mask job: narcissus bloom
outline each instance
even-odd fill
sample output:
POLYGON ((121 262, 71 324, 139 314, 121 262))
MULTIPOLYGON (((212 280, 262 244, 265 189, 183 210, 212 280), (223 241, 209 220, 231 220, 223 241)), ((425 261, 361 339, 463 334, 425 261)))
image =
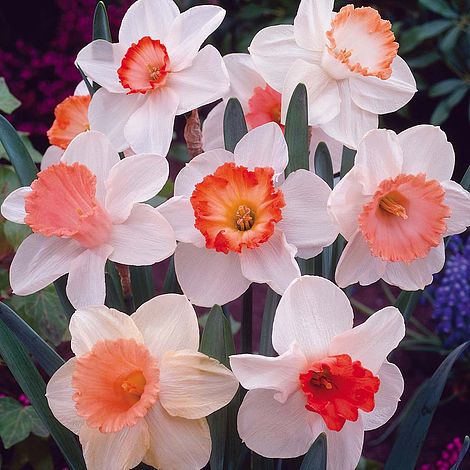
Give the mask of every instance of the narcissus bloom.
POLYGON ((157 208, 172 225, 179 241, 175 254, 175 269, 181 287, 192 303, 202 306, 227 303, 241 295, 252 282, 267 283, 278 293, 282 293, 292 280, 301 275, 294 256, 307 259, 316 255, 335 240, 338 231, 325 206, 331 190, 323 180, 309 171, 301 170, 291 173, 280 186, 277 179, 283 173, 288 161, 287 146, 280 128, 276 123, 268 123, 251 131, 240 140, 233 153, 221 149, 208 151, 195 157, 179 174, 175 181, 175 196, 157 208))
POLYGON ((7 219, 17 223, 28 224, 34 233, 25 239, 18 249, 10 268, 10 284, 15 294, 28 295, 43 288, 64 274, 68 273, 67 294, 74 307, 104 304, 105 294, 104 268, 107 259, 129 265, 151 265, 166 258, 172 254, 176 246, 175 235, 169 223, 149 205, 140 203, 148 200, 160 191, 168 177, 168 164, 165 158, 150 154, 135 155, 120 161, 118 154, 104 135, 95 131, 88 131, 77 136, 68 146, 59 162, 40 172, 31 186, 17 189, 8 196, 1 207, 1 213, 7 219))
POLYGON ((90 78, 102 86, 93 96, 89 114, 92 128, 103 132, 109 137, 119 152, 130 146, 137 153, 155 153, 166 156, 172 139, 175 116, 212 102, 221 97, 229 86, 228 77, 222 58, 216 49, 209 45, 199 51, 200 46, 221 23, 226 11, 219 7, 209 5, 193 7, 181 14, 173 0, 137 0, 125 14, 119 32, 119 42, 114 44, 101 40, 96 40, 81 50, 77 57, 77 63, 90 78))
MULTIPOLYGON (((224 101, 218 104, 208 115, 203 124, 203 147, 205 151, 224 147, 223 128, 223 118, 227 100, 233 97, 238 99, 244 111, 248 129, 252 129, 269 122, 276 122, 284 129, 281 119, 281 94, 269 86, 257 71, 249 54, 230 54, 223 57, 230 79, 230 88, 226 94, 224 101)), ((316 148, 321 141, 326 143, 331 154, 334 173, 340 172, 343 144, 331 138, 319 127, 311 128, 310 155, 310 169, 314 168, 314 156, 316 148)))
POLYGON ((170 294, 157 297, 145 303, 131 316, 103 306, 76 311, 70 321, 71 347, 76 357, 69 360, 53 376, 47 386, 46 395, 52 412, 61 423, 79 436, 88 470, 114 469, 123 470, 133 468, 142 461, 160 470, 173 469, 199 470, 208 462, 211 450, 211 439, 206 416, 227 404, 237 391, 238 383, 232 373, 217 361, 199 352, 199 329, 195 310, 184 296, 170 294))
POLYGON ((364 286, 381 279, 406 291, 421 289, 432 282, 433 274, 439 272, 444 265, 445 255, 443 237, 463 232, 470 223, 470 194, 458 184, 450 180, 454 169, 454 151, 444 132, 437 127, 429 125, 418 125, 397 135, 391 130, 375 130, 368 132, 359 145, 354 167, 335 188, 330 196, 329 207, 340 226, 341 232, 348 242, 336 269, 336 282, 341 288, 357 282, 364 286))
POLYGON ((375 313, 362 324, 353 328, 353 312, 347 296, 330 281, 319 277, 305 276, 292 282, 281 299, 276 312, 273 326, 272 343, 279 356, 274 358, 247 354, 230 356, 231 367, 243 387, 249 390, 245 397, 238 414, 238 433, 248 447, 260 455, 273 458, 287 458, 296 457, 306 453, 321 432, 327 435, 327 469, 332 470, 353 470, 360 459, 365 431, 380 427, 393 416, 404 387, 402 375, 398 368, 385 359, 404 337, 405 327, 402 315, 395 307, 387 307, 375 313))
MULTIPOLYGON (((283 101, 288 103, 297 83, 304 83, 308 89, 309 109, 309 124, 321 127, 329 136, 355 149, 359 141, 366 132, 378 127, 378 115, 396 111, 407 103, 416 91, 416 84, 409 67, 397 54, 398 46, 389 21, 383 20, 375 9, 368 7, 355 8, 352 4, 345 6, 337 13, 332 12, 334 0, 302 0, 293 25, 282 25, 265 28, 255 36, 249 49, 258 70, 271 87, 282 93, 283 101)), ((283 106, 283 120, 287 108, 283 106)))

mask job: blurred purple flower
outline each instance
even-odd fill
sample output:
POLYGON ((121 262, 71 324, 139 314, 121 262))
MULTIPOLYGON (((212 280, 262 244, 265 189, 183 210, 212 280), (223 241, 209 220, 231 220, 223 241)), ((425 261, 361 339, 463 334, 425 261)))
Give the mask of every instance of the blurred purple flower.
POLYGON ((420 467, 419 466, 419 470, 448 470, 457 462, 462 445, 462 441, 459 437, 455 437, 445 448, 442 452, 440 459, 433 464, 425 464, 420 467))

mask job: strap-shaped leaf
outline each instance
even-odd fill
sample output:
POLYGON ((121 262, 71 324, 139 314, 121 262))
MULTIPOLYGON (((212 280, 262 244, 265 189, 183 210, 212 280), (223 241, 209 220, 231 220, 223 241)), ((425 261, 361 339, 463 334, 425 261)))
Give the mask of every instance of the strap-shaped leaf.
POLYGON ((470 437, 466 435, 461 449, 459 455, 457 462, 452 466, 450 470, 458 470, 466 455, 470 446, 470 437))
POLYGON ((129 268, 135 309, 141 306, 141 305, 155 296, 155 289, 153 277, 152 266, 130 266, 129 268))
POLYGON ((107 41, 112 42, 111 34, 107 12, 106 7, 103 1, 99 1, 96 6, 94 14, 93 23, 93 40, 102 39, 107 41))
POLYGON ((351 170, 354 165, 356 151, 343 146, 342 157, 340 173, 340 178, 342 178, 351 170))
POLYGON ((466 348, 470 345, 470 341, 463 344, 451 352, 417 394, 411 407, 398 428, 398 434, 388 459, 383 470, 414 470, 417 461, 423 444, 436 409, 439 404, 444 387, 453 365, 466 348))
POLYGON ((322 432, 317 438, 304 458, 301 466, 299 470, 326 470, 327 458, 327 444, 326 435, 322 432))
POLYGON ((291 98, 286 116, 285 131, 285 138, 288 146, 289 160, 285 173, 286 176, 292 172, 301 169, 309 169, 309 147, 310 141, 308 123, 308 111, 307 90, 304 84, 299 84, 295 89, 291 98))
POLYGON ((417 291, 402 291, 398 297, 396 302, 395 307, 399 309, 403 316, 406 322, 410 319, 417 305, 422 294, 421 290, 417 291))
POLYGON ((66 287, 68 279, 68 275, 64 275, 57 279, 54 283, 55 288, 63 309, 66 316, 70 319, 75 311, 75 309, 70 302, 67 296, 66 291, 66 287))
POLYGON ((224 114, 224 137, 225 149, 231 152, 233 152, 237 144, 248 131, 242 107, 237 98, 230 98, 226 106, 224 114))
POLYGON ((469 166, 466 171, 461 181, 461 186, 468 191, 470 190, 470 166, 469 166))
POLYGON ((320 142, 317 147, 315 151, 314 159, 315 173, 320 177, 333 189, 334 184, 333 169, 331 155, 327 146, 325 142, 320 142))
POLYGON ((64 364, 64 360, 15 312, 8 306, 0 301, 0 318, 27 350, 49 376, 52 376, 55 371, 64 364))
POLYGON ((164 280, 162 292, 164 294, 170 293, 174 293, 181 294, 182 292, 181 288, 176 277, 175 267, 174 262, 174 256, 172 255, 169 260, 169 263, 166 275, 164 280))
POLYGON ((275 357, 276 353, 272 345, 272 330, 275 313, 280 300, 281 296, 268 287, 265 301, 264 310, 261 328, 259 350, 260 354, 266 356, 275 357))
POLYGON ((19 341, 2 320, 0 320, 0 354, 20 387, 27 396, 38 415, 51 434, 61 451, 67 461, 69 468, 73 470, 86 470, 82 454, 77 440, 73 434, 56 420, 48 406, 45 394, 46 385, 36 368, 19 341))

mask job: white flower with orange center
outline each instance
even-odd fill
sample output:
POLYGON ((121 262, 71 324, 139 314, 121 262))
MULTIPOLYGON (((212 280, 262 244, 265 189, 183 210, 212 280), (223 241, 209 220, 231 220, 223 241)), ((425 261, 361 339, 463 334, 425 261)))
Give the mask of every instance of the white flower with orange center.
MULTIPOLYGON (((234 97, 239 100, 245 114, 248 129, 252 129, 269 122, 276 122, 284 131, 284 126, 281 122, 281 105, 282 98, 280 93, 269 86, 257 71, 250 54, 228 54, 223 58, 230 78, 230 88, 226 94, 223 101, 216 106, 208 115, 203 124, 203 147, 205 151, 224 147, 223 126, 223 118, 226 105, 228 99, 234 97)), ((318 144, 322 141, 326 143, 331 154, 334 173, 340 172, 343 144, 331 138, 319 127, 311 128, 310 151, 310 168, 314 169, 314 155, 318 144)))
POLYGON ((375 9, 368 7, 356 8, 352 5, 344 6, 338 13, 332 12, 334 0, 301 0, 298 12, 293 25, 282 25, 265 28, 256 35, 248 49, 259 72, 272 88, 283 93, 282 122, 284 122, 287 105, 294 90, 298 83, 304 83, 308 91, 309 113, 309 125, 320 126, 331 137, 355 149, 359 141, 366 132, 378 127, 378 115, 393 112, 405 105, 413 96, 416 91, 416 84, 409 67, 397 54, 398 46, 389 21, 383 20, 375 9))
POLYGON ((292 282, 280 300, 273 324, 272 343, 279 356, 273 357, 246 354, 230 356, 230 363, 233 371, 243 387, 249 390, 239 410, 238 419, 238 431, 241 438, 250 449, 263 456, 271 458, 292 458, 305 454, 321 432, 325 433, 327 440, 327 470, 354 470, 360 459, 365 431, 375 429, 386 423, 395 413, 404 385, 401 372, 395 365, 387 361, 387 357, 405 335, 404 319, 396 307, 387 307, 375 313, 360 325, 353 328, 353 311, 346 295, 331 282, 321 277, 304 276, 292 282))
POLYGON ((74 308, 104 304, 105 294, 105 279, 104 270, 107 259, 127 265, 150 265, 167 258, 172 254, 176 246, 175 235, 169 223, 149 205, 140 203, 148 200, 160 191, 168 178, 168 163, 164 157, 150 154, 135 155, 120 161, 118 154, 104 135, 95 131, 88 131, 77 136, 68 146, 59 162, 41 171, 30 186, 17 189, 6 198, 1 208, 2 216, 14 222, 28 225, 34 233, 25 239, 18 249, 10 268, 10 285, 17 295, 28 295, 43 288, 68 272, 67 294, 74 308))
POLYGON ((113 44, 103 40, 95 40, 79 52, 76 62, 88 77, 103 87, 93 95, 89 113, 91 127, 106 134, 119 152, 131 147, 137 153, 154 153, 166 156, 172 139, 175 117, 221 98, 229 86, 227 72, 219 52, 212 46, 208 45, 199 50, 204 41, 223 21, 226 11, 217 6, 208 5, 193 7, 181 14, 173 0, 138 0, 126 12, 119 31, 119 42, 113 44))
POLYGON ((88 470, 114 469, 123 470, 133 468, 142 461, 161 470, 183 469, 197 470, 205 466, 209 459, 211 450, 211 437, 205 417, 229 403, 238 388, 238 382, 230 371, 217 361, 199 352, 199 329, 195 310, 183 295, 168 294, 156 297, 145 303, 131 316, 103 306, 76 311, 70 321, 71 347, 75 356, 64 364, 52 377, 47 386, 46 394, 51 411, 61 423, 79 436, 88 470))
POLYGON ((437 127, 420 124, 397 135, 391 130, 375 130, 368 132, 359 145, 354 167, 334 189, 328 203, 332 214, 339 224, 341 233, 349 241, 337 265, 336 282, 341 288, 355 283, 367 285, 381 279, 404 290, 422 289, 432 282, 433 274, 441 271, 445 260, 444 237, 463 232, 470 223, 470 194, 458 184, 450 180, 454 169, 454 151, 444 132, 437 127))
POLYGON ((299 170, 290 174, 281 185, 278 181, 288 162, 287 146, 278 123, 267 123, 252 130, 240 140, 233 153, 220 149, 211 150, 195 157, 178 175, 175 181, 175 196, 157 208, 172 225, 179 241, 175 254, 176 275, 183 291, 194 304, 204 306, 226 303, 239 297, 252 282, 266 283, 278 293, 282 293, 293 279, 301 275, 294 256, 307 259, 317 255, 336 238, 338 230, 325 205, 332 189, 320 178, 307 170, 299 170))

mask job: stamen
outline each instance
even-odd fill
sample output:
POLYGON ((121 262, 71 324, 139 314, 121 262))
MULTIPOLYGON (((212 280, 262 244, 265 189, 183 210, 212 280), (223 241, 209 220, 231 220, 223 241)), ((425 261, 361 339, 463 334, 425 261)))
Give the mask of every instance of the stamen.
POLYGON ((408 217, 405 207, 397 202, 392 196, 388 195, 381 198, 379 203, 379 207, 389 213, 397 216, 405 220, 409 218, 408 217))
POLYGON ((146 380, 144 376, 142 370, 133 372, 122 382, 121 387, 125 392, 136 397, 140 398, 144 391, 146 383, 146 380))
POLYGON ((250 208, 245 205, 240 205, 237 210, 236 215, 236 223, 238 230, 243 231, 249 230, 253 227, 254 223, 254 213, 250 208))

